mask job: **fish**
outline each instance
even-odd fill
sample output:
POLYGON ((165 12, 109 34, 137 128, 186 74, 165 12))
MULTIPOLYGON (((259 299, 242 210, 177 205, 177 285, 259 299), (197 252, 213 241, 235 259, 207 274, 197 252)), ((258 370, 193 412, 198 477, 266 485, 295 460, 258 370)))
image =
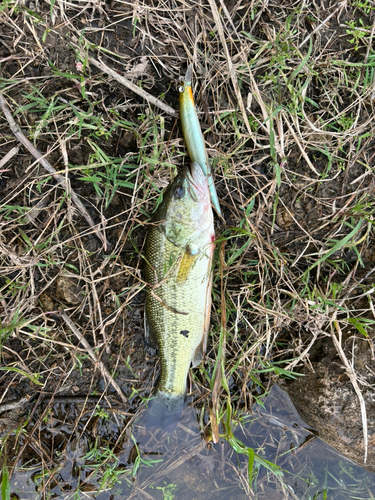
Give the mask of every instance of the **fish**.
POLYGON ((214 208, 219 216, 221 216, 221 209, 212 174, 204 139, 200 125, 195 107, 191 84, 192 80, 192 66, 189 64, 185 76, 180 78, 179 95, 179 100, 180 118, 183 135, 190 158, 191 162, 197 162, 201 167, 208 180, 209 189, 212 203, 214 208))
POLYGON ((190 166, 186 165, 169 186, 163 196, 163 200, 157 210, 147 236, 145 251, 144 278, 148 285, 145 307, 145 341, 147 346, 158 349, 161 366, 161 374, 154 397, 149 401, 145 424, 146 428, 160 428, 171 433, 176 426, 183 408, 187 387, 187 377, 191 364, 194 368, 199 365, 206 349, 211 310, 212 268, 215 240, 213 217, 207 178, 199 164, 193 161, 190 166))

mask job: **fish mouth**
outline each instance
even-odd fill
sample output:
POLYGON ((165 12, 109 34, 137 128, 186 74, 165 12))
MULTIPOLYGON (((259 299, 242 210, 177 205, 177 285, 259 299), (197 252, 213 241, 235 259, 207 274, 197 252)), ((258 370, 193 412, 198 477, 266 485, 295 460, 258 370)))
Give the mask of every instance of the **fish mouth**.
POLYGON ((185 170, 186 178, 188 182, 188 190, 191 197, 194 201, 199 201, 208 197, 209 197, 208 184, 206 176, 204 174, 202 169, 198 163, 192 162, 189 169, 187 165, 184 170, 185 170))

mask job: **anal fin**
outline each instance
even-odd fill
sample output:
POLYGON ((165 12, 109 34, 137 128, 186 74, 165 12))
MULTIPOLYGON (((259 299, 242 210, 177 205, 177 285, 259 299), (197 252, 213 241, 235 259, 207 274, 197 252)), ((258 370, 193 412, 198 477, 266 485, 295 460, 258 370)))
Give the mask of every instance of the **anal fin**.
POLYGON ((198 366, 202 360, 204 355, 204 339, 202 339, 202 340, 195 350, 193 355, 191 363, 192 363, 192 367, 194 368, 198 366))

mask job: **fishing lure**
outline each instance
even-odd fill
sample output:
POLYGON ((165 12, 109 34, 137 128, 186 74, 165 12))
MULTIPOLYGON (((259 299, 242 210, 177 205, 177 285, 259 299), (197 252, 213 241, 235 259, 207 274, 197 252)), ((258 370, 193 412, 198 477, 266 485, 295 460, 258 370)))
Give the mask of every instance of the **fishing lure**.
POLYGON ((179 89, 180 95, 179 101, 180 107, 180 116, 182 131, 191 161, 199 164, 208 181, 209 190, 212 204, 217 213, 221 216, 221 211, 218 197, 213 179, 204 139, 199 122, 196 110, 191 86, 192 76, 192 66, 189 65, 185 76, 181 77, 181 81, 179 89))

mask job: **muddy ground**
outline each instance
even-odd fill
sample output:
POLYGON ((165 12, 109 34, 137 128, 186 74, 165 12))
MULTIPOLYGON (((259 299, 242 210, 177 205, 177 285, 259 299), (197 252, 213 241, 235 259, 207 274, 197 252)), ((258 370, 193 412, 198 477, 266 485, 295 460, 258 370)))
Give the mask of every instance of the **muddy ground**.
MULTIPOLYGON (((129 439, 132 422, 155 387, 160 370, 157 354, 147 351, 142 340, 145 285, 142 279, 142 257, 147 228, 164 188, 188 159, 178 119, 99 69, 92 61, 100 61, 163 103, 178 111, 178 78, 193 63, 196 106, 212 163, 224 219, 216 218, 216 246, 210 340, 205 362, 189 376, 189 403, 198 411, 201 433, 209 443, 229 403, 236 423, 276 381, 286 389, 304 420, 338 451, 371 470, 375 470, 374 321, 373 289, 375 265, 373 220, 374 204, 374 6, 371 1, 307 1, 298 6, 290 2, 177 2, 35 2, 6 0, 0 8, 0 88, 10 113, 24 134, 67 184, 52 176, 35 159, 30 148, 21 145, 5 114, 1 113, 0 150, 0 403, 1 469, 7 465, 11 474, 26 466, 49 472, 33 478, 36 489, 74 495, 99 486, 110 458, 135 447, 129 439), (225 332, 225 370, 213 393, 209 388, 219 350, 221 326, 225 332), (71 478, 57 478, 52 471, 71 460, 71 478), (73 190, 93 221, 92 228, 72 198, 73 190), (90 481, 96 467, 101 467, 98 482, 90 481), (87 456, 92 448, 102 450, 102 455, 87 456), (84 464, 87 480, 80 474, 84 464)), ((134 459, 129 455, 124 470, 134 470, 134 459)))

